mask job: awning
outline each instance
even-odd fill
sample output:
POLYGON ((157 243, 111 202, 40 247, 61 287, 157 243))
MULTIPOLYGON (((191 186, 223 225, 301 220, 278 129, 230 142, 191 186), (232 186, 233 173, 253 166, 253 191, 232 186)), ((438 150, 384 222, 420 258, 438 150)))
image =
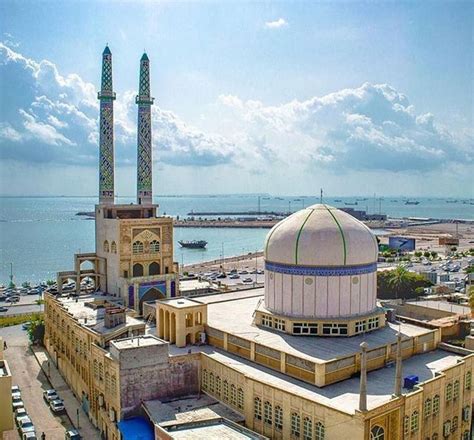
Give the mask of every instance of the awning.
POLYGON ((117 424, 122 436, 122 440, 154 440, 154 431, 152 426, 149 421, 141 417, 135 417, 121 421, 117 424))

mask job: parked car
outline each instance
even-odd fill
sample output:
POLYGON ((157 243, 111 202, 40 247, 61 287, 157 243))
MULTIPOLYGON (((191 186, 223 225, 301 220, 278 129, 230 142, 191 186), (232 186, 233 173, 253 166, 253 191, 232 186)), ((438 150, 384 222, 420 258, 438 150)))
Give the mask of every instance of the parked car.
POLYGON ((51 410, 55 413, 61 413, 65 411, 65 408, 64 403, 61 399, 57 399, 49 402, 49 403, 51 410))
POLYGON ((43 399, 49 404, 50 401, 57 400, 59 399, 59 397, 56 391, 57 390, 51 389, 47 390, 46 389, 43 393, 43 399))
POLYGON ((19 408, 24 408, 24 404, 22 400, 21 395, 18 393, 16 393, 12 395, 12 404, 13 410, 15 410, 19 408))
POLYGON ((13 394, 17 393, 21 393, 20 387, 17 385, 13 385, 11 388, 11 393, 13 394))
POLYGON ((245 283, 252 283, 254 280, 252 278, 248 277, 249 278, 244 278, 243 281, 245 283))
POLYGON ((19 425, 18 429, 20 433, 20 435, 22 435, 29 432, 35 432, 35 428, 31 420, 28 416, 26 416, 19 419, 19 425))
POLYGON ((241 276, 242 275, 248 274, 248 271, 246 270, 242 270, 238 272, 241 276))
POLYGON ((30 432, 23 433, 23 434, 21 438, 23 440, 37 440, 37 437, 35 432, 30 431, 30 432))
POLYGON ((236 273, 235 273, 229 276, 231 277, 228 278, 233 279, 238 279, 241 277, 236 273))
POLYGON ((15 421, 17 426, 19 426, 19 422, 21 418, 26 417, 28 416, 27 412, 25 408, 17 408, 19 409, 15 410, 15 421))
POLYGON ((8 300, 8 301, 12 303, 15 302, 15 303, 20 301, 20 297, 15 295, 16 296, 10 296, 8 300))
POLYGON ((8 308, 3 306, 0 307, 0 312, 4 312, 8 311, 8 308))
POLYGON ((65 435, 65 440, 80 440, 81 438, 80 434, 79 433, 76 429, 72 429, 68 431, 67 431, 65 435))
POLYGON ((0 302, 2 302, 6 301, 7 297, 6 295, 0 295, 0 302))

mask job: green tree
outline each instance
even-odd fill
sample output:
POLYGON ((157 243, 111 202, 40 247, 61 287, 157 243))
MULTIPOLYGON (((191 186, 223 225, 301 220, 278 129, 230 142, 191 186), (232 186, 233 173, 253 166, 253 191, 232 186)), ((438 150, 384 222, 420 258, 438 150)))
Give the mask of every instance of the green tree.
POLYGON ((49 286, 51 286, 55 284, 55 281, 50 279, 46 281, 46 284, 49 286))
POLYGON ((414 253, 415 257, 419 258, 423 255, 421 251, 415 251, 414 253))
POLYGON ((22 287, 25 288, 30 288, 30 282, 26 281, 22 283, 22 287))
POLYGON ((438 253, 435 251, 431 251, 430 253, 432 258, 434 259, 438 257, 438 253))
POLYGON ((30 324, 27 330, 28 336, 32 344, 33 343, 38 343, 42 345, 43 345, 44 341, 45 326, 44 325, 44 320, 42 317, 31 321, 30 320, 30 324))
POLYGON ((431 282, 421 275, 408 271, 404 266, 399 266, 392 270, 382 271, 377 274, 377 296, 381 299, 406 299, 415 298, 423 293, 423 288, 432 286, 431 282))
POLYGON ((425 258, 429 258, 431 254, 429 251, 425 251, 423 254, 423 255, 425 258))

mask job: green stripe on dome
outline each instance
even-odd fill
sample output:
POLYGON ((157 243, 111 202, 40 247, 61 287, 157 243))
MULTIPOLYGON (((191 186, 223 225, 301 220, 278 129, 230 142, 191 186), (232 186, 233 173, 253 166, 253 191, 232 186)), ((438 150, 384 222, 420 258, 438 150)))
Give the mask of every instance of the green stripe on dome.
POLYGON ((326 205, 324 205, 325 207, 332 217, 337 225, 340 232, 343 244, 343 256, 344 256, 343 260, 343 264, 346 265, 346 260, 347 254, 346 243, 344 233, 342 228, 340 224, 335 216, 331 211, 326 205))
POLYGON ((296 240, 295 251, 295 264, 298 264, 298 250, 299 240, 303 229, 310 216, 311 216, 314 211, 314 209, 309 210, 311 211, 305 219, 298 232, 296 240))
POLYGON ((288 217, 287 217, 278 223, 272 228, 274 229, 270 231, 270 234, 266 243, 265 250, 265 254, 268 254, 268 248, 270 241, 271 238, 273 234, 282 224, 288 220, 290 216, 288 217))

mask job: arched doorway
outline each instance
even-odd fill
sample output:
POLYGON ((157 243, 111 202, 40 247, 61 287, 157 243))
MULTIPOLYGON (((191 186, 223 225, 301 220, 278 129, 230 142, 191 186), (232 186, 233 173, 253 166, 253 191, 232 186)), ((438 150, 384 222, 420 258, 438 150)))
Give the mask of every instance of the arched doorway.
POLYGON ((159 310, 158 325, 158 336, 159 338, 163 338, 164 336, 164 313, 163 309, 160 308, 159 310))
POLYGON ((166 298, 166 295, 164 294, 159 290, 153 287, 152 287, 142 296, 139 302, 139 309, 141 314, 143 310, 143 303, 146 302, 156 301, 157 300, 166 298))
POLYGON ((176 341, 176 317, 175 313, 171 313, 170 320, 170 343, 175 343, 176 341))
POLYGON ((152 262, 149 266, 149 275, 156 275, 160 274, 160 267, 159 263, 155 262, 152 262))
POLYGON ((142 264, 139 263, 135 263, 133 266, 133 277, 138 277, 143 276, 143 272, 144 273, 142 264))

